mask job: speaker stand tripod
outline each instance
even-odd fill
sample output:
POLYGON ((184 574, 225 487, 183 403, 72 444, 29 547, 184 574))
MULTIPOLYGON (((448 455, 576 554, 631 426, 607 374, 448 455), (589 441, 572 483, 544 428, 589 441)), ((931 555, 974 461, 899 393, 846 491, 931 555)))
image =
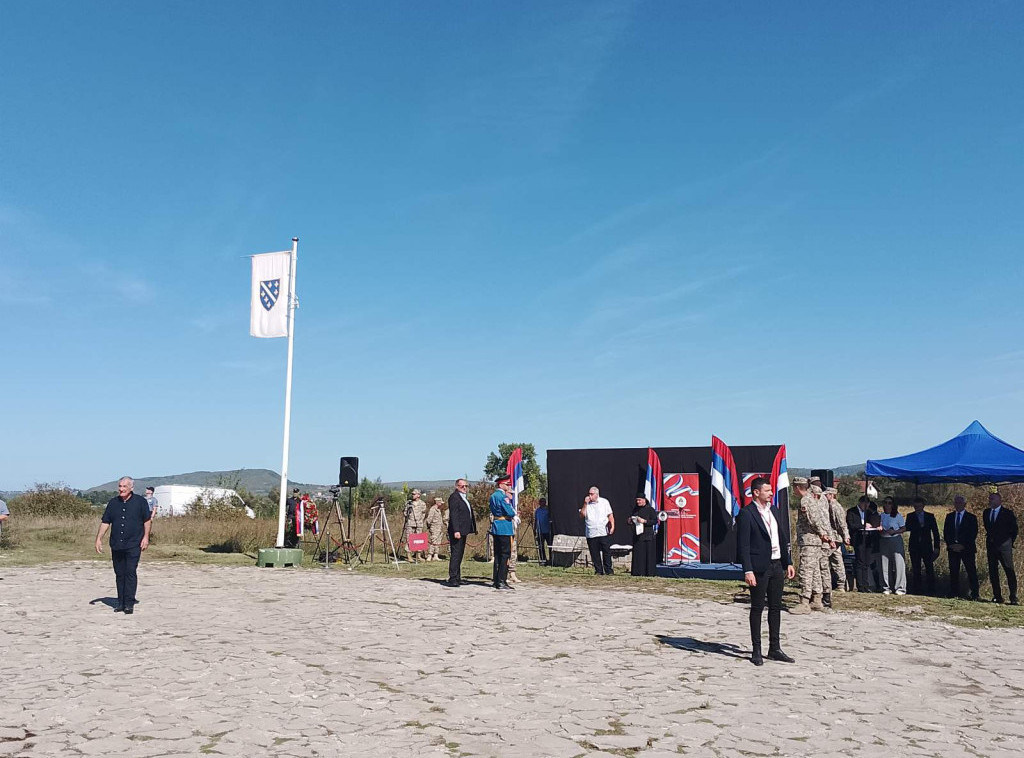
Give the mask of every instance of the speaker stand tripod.
MULTIPOLYGON (((328 512, 323 527, 318 534, 313 556, 319 557, 321 541, 326 537, 325 546, 324 562, 325 566, 332 560, 332 556, 340 548, 342 560, 350 567, 354 561, 362 562, 357 549, 351 540, 343 518, 337 492, 332 491, 332 507, 328 512), (329 524, 332 511, 336 519, 341 538, 340 542, 330 536, 329 524), (332 541, 336 547, 332 550, 331 545, 332 541)), ((349 487, 349 513, 351 514, 352 487, 349 487)))
POLYGON ((362 547, 362 554, 359 559, 363 562, 372 564, 374 562, 376 541, 379 539, 382 544, 383 555, 386 562, 393 562, 397 569, 399 565, 397 553, 387 518, 384 500, 379 500, 371 508, 372 521, 368 535, 362 547), (387 556, 390 547, 391 559, 387 556))

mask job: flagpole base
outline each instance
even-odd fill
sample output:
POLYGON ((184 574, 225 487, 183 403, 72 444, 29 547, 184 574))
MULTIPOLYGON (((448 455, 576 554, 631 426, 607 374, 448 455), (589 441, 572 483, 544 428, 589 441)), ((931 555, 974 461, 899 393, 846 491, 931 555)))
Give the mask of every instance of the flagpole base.
POLYGON ((303 558, 303 552, 301 549, 289 548, 264 548, 258 550, 256 567, 296 567, 300 566, 303 558))

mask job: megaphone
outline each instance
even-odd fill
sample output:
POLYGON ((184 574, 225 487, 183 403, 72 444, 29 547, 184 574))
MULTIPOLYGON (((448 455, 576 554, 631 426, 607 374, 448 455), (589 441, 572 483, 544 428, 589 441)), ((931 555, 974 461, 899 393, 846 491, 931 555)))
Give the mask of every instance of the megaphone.
POLYGON ((667 511, 662 510, 658 512, 658 521, 664 522, 668 520, 669 516, 667 511))

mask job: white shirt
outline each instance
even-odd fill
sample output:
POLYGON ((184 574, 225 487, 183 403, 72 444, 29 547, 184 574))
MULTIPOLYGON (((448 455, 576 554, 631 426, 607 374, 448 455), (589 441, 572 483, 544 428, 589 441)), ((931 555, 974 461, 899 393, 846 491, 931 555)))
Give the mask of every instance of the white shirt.
POLYGON ((771 511, 770 503, 763 507, 757 503, 758 511, 770 535, 772 549, 771 556, 772 560, 781 560, 781 550, 780 541, 777 523, 771 511))
POLYGON ((591 538, 605 536, 608 534, 608 518, 613 512, 610 504, 608 500, 602 497, 598 497, 596 502, 587 503, 586 508, 585 524, 586 528, 586 537, 591 538))
MULTIPOLYGON (((881 516, 881 528, 884 530, 892 529, 897 530, 905 527, 905 520, 902 514, 898 514, 894 516, 884 513, 881 516)), ((901 535, 883 535, 887 538, 893 538, 893 537, 902 539, 901 535)))

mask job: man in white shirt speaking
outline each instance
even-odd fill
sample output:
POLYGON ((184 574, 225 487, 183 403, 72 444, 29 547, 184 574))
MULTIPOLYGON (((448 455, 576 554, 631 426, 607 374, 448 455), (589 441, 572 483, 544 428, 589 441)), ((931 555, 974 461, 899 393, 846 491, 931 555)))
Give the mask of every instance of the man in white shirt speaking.
POLYGON ((588 494, 580 511, 580 516, 585 519, 586 536, 590 555, 594 565, 596 575, 613 575, 611 556, 611 536, 615 529, 614 513, 608 500, 600 496, 597 486, 590 488, 588 494))
POLYGON ((768 608, 769 642, 768 659, 782 662, 794 662, 781 648, 780 632, 783 591, 786 579, 794 579, 795 571, 791 558, 789 534, 777 508, 772 506, 773 493, 770 482, 762 477, 756 477, 750 486, 753 503, 741 509, 736 521, 737 552, 751 596, 749 623, 753 650, 751 660, 754 665, 763 666, 761 639, 761 616, 766 604, 768 608))

